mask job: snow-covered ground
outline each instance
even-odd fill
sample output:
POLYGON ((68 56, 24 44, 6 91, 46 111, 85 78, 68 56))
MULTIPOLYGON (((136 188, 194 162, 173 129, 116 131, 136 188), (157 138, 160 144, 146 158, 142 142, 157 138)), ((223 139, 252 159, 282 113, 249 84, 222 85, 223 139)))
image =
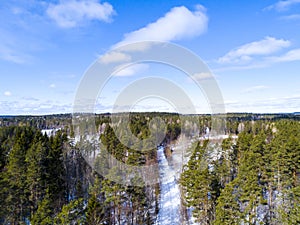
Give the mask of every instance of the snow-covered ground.
POLYGON ((158 225, 182 225, 181 219, 180 212, 180 194, 179 187, 177 181, 176 175, 176 171, 170 162, 173 160, 171 156, 168 162, 165 156, 163 147, 158 148, 158 154, 160 177, 160 198, 159 211, 156 223, 158 225))
POLYGON ((48 137, 53 136, 55 135, 58 130, 60 130, 60 128, 54 128, 52 129, 42 129, 41 131, 44 136, 45 133, 48 137))

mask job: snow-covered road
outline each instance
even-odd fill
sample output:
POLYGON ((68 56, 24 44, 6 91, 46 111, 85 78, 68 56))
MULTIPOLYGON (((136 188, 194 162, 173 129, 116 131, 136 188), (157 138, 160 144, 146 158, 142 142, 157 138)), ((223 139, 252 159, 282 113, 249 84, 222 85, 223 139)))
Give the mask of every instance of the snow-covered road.
POLYGON ((177 181, 176 175, 176 171, 173 167, 171 162, 172 160, 172 155, 169 160, 169 163, 165 156, 163 147, 158 148, 158 149, 158 156, 160 176, 160 198, 159 211, 156 223, 158 225, 181 225, 180 206, 180 194, 179 187, 177 181))

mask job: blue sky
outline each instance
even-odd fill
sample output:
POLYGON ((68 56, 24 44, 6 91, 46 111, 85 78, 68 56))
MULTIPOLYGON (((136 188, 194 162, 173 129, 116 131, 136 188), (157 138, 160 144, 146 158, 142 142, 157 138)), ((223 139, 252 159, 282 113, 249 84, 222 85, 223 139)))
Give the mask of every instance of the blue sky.
MULTIPOLYGON (((81 79, 88 67, 100 56, 113 47, 135 41, 152 40, 168 41, 182 46, 194 52, 205 61, 213 72, 222 92, 227 112, 294 112, 300 110, 300 0, 293 0, 213 1, 176 0, 168 1, 134 1, 124 0, 120 1, 74 0, 43 1, 33 0, 12 0, 0 2, 0 115, 67 113, 71 112, 75 94, 81 79)), ((99 98, 98 112, 108 112, 121 89, 133 81, 145 76, 161 76, 176 82, 197 102, 198 112, 208 112, 203 94, 192 88, 190 82, 185 75, 173 69, 153 64, 141 64, 128 69, 113 77, 99 98)), ((156 104, 154 100, 147 99, 141 105, 134 106, 135 110, 150 110, 173 111, 171 107, 162 102, 156 104)))

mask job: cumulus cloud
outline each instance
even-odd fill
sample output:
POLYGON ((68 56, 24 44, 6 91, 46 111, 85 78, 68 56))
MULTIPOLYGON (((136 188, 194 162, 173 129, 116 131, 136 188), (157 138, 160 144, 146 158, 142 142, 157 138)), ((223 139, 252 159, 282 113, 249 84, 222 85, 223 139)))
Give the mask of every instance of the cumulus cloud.
POLYGON ((184 6, 176 7, 173 8, 162 17, 152 23, 150 23, 144 27, 135 31, 125 34, 124 39, 120 42, 112 47, 117 47, 122 45, 139 41, 167 41, 180 40, 186 38, 191 38, 199 35, 205 32, 207 28, 208 20, 205 9, 202 5, 198 5, 195 11, 191 11, 184 6))
MULTIPOLYGON (((103 55, 99 57, 99 62, 106 64, 111 63, 126 63, 131 61, 131 57, 128 52, 142 51, 146 50, 153 45, 146 41, 169 41, 180 40, 186 38, 193 38, 205 32, 207 28, 208 20, 206 13, 206 9, 202 5, 197 5, 194 11, 191 11, 183 6, 175 7, 154 22, 148 24, 142 28, 129 33, 125 34, 123 40, 112 46, 112 49, 119 47, 122 47, 119 49, 103 55), (134 46, 123 46, 131 43, 135 43, 134 46), (136 43, 134 42, 144 41, 146 42, 136 43)), ((145 70, 149 67, 144 64, 139 64, 128 67, 114 74, 116 76, 130 76, 145 70)))
POLYGON ((47 10, 47 15, 57 23, 59 27, 66 28, 71 28, 76 26, 84 22, 84 21, 95 20, 107 22, 111 21, 111 18, 114 13, 114 10, 112 5, 106 2, 100 3, 94 0, 90 1, 86 0, 72 0, 70 1, 61 1, 57 4, 50 4, 47 10))
POLYGON ((292 5, 299 4, 300 2, 300 0, 282 0, 284 1, 279 1, 274 4, 271 5, 265 8, 265 10, 273 10, 273 9, 277 11, 284 11, 289 10, 292 5))
POLYGON ((232 64, 239 63, 243 63, 251 61, 253 58, 253 56, 257 56, 268 55, 276 52, 291 45, 290 41, 282 39, 277 39, 273 37, 267 37, 262 40, 249 43, 236 48, 230 51, 222 57, 218 59, 219 64, 220 63, 227 63, 232 64))

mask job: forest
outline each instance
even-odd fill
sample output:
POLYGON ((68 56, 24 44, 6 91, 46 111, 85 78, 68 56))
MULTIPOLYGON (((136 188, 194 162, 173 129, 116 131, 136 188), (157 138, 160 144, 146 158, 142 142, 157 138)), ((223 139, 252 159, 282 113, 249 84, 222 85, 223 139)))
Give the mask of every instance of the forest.
MULTIPOLYGON (((227 137, 219 144, 208 138, 193 138, 203 136, 212 123, 210 115, 181 115, 169 113, 133 113, 130 117, 130 124, 126 127, 119 126, 119 130, 114 130, 110 114, 95 115, 95 123, 97 131, 97 140, 107 149, 106 153, 101 151, 97 153, 93 164, 87 162, 85 156, 91 154, 91 150, 75 138, 77 130, 73 128, 71 115, 0 117, 0 224, 31 224, 35 225, 58 224, 113 224, 157 224, 157 215, 161 209, 160 200, 161 183, 148 184, 138 175, 127 178, 129 186, 117 182, 115 178, 125 179, 123 175, 115 176, 119 171, 110 162, 106 154, 111 155, 126 165, 137 166, 158 164, 157 148, 150 147, 153 140, 149 139, 152 118, 159 117, 166 125, 165 135, 160 144, 164 146, 166 158, 172 158, 171 146, 175 145, 184 133, 189 135, 192 141, 186 151, 190 153, 187 162, 182 168, 178 183, 180 190, 180 212, 181 224, 288 224, 300 224, 300 128, 299 117, 293 115, 269 114, 226 114, 226 123, 223 129, 227 137), (132 141, 127 129, 141 141, 136 152, 130 146, 132 141), (51 136, 44 133, 42 129, 58 129, 51 136), (109 168, 105 177, 99 171, 102 167, 109 168), (195 129, 196 122, 201 129, 195 129)), ((162 132, 162 128, 155 126, 156 131, 162 132)))

